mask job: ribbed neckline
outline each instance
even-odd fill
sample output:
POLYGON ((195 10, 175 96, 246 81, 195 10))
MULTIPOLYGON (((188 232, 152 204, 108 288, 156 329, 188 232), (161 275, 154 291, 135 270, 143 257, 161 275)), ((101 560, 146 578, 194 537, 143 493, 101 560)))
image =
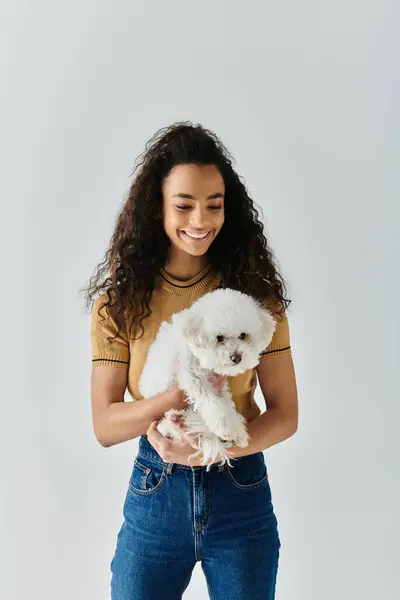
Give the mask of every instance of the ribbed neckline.
POLYGON ((190 279, 184 281, 176 279, 169 274, 162 268, 160 272, 159 282, 161 287, 172 294, 179 295, 191 294, 200 290, 206 286, 213 280, 217 273, 216 272, 211 265, 206 265, 197 275, 190 279))

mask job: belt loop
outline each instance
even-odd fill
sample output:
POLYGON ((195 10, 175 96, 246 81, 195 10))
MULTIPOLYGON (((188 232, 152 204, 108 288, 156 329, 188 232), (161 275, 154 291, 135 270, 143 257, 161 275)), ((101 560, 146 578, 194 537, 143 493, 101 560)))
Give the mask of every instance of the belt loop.
POLYGON ((223 471, 225 467, 225 463, 218 465, 218 470, 219 472, 223 471))
POLYGON ((168 475, 170 475, 172 472, 172 470, 174 463, 167 463, 165 467, 164 467, 168 475))

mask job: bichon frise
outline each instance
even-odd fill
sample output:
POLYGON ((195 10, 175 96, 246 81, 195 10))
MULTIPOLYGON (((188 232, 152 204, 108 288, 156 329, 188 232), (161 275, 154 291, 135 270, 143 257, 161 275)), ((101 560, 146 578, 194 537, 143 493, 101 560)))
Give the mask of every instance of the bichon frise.
POLYGON ((191 457, 203 454, 202 465, 207 464, 209 460, 214 461, 220 454, 221 464, 230 463, 230 457, 226 449, 234 445, 247 447, 249 438, 244 417, 237 411, 226 382, 220 394, 209 381, 211 371, 221 375, 234 376, 254 367, 258 364, 261 353, 271 341, 276 325, 273 315, 251 296, 229 288, 208 292, 189 307, 173 315, 171 321, 162 323, 155 339, 150 347, 140 379, 139 388, 142 395, 148 398, 164 392, 176 382, 187 395, 188 409, 167 411, 156 428, 165 437, 181 440, 181 434, 170 420, 171 414, 180 415, 189 434, 197 437, 189 443, 197 450, 191 457))

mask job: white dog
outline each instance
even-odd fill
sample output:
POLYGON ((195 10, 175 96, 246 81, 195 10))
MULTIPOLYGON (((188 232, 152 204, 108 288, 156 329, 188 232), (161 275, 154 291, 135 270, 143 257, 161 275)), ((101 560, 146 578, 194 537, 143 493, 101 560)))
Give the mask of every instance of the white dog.
POLYGON ((249 438, 244 417, 238 413, 226 383, 221 393, 217 392, 207 378, 212 371, 220 375, 235 376, 258 365, 261 351, 271 342, 276 323, 271 313, 252 297, 232 289, 226 288, 212 291, 204 295, 190 307, 174 314, 171 321, 162 323, 156 337, 149 350, 139 383, 140 392, 145 397, 151 397, 167 390, 175 381, 186 394, 189 408, 184 410, 168 410, 156 429, 165 437, 181 440, 181 435, 170 419, 172 414, 180 415, 189 434, 197 434, 191 445, 198 451, 190 456, 203 455, 202 464, 206 464, 210 459, 215 460, 219 454, 223 464, 231 458, 226 449, 234 445, 247 447, 249 438))

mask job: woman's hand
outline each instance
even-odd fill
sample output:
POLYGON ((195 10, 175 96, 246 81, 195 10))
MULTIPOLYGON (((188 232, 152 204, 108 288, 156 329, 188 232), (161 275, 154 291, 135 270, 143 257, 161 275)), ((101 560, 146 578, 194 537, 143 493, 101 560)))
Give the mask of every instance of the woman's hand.
POLYGON ((173 384, 168 390, 168 394, 166 398, 165 408, 165 412, 171 409, 183 410, 188 408, 187 397, 186 393, 180 389, 177 384, 173 384))
POLYGON ((185 432, 184 435, 184 441, 173 440, 162 436, 157 429, 158 421, 153 421, 150 425, 147 431, 148 440, 165 462, 182 464, 189 466, 201 466, 201 455, 193 458, 189 461, 189 456, 195 452, 195 450, 187 439, 185 432))
POLYGON ((223 390, 226 382, 227 376, 225 375, 220 375, 212 371, 210 371, 208 375, 208 381, 214 388, 217 392, 218 393, 222 393, 223 390))

